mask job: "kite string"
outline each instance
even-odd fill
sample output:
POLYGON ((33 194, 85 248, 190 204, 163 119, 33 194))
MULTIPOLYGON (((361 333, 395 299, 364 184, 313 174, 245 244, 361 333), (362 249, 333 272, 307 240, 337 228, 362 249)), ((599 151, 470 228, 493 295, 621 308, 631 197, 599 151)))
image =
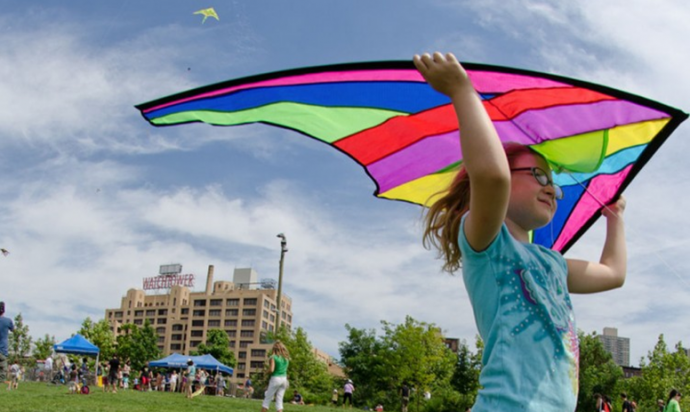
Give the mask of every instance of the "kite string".
MULTIPOLYGON (((566 169, 561 169, 559 172, 565 171, 572 179, 584 189, 586 193, 590 196, 605 209, 611 213, 616 214, 596 196, 589 190, 587 186, 580 181, 574 177, 572 173, 566 169)), ((661 262, 682 282, 687 286, 690 287, 690 282, 679 274, 677 270, 670 265, 656 250, 652 249, 652 254, 661 262)), ((632 235, 637 238, 639 233, 629 227, 625 230, 632 235)))

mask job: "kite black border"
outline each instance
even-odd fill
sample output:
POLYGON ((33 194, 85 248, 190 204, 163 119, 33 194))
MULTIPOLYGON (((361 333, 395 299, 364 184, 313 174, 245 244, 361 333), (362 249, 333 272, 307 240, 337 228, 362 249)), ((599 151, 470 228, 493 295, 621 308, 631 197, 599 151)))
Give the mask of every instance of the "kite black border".
MULTIPOLYGON (((688 114, 678 109, 641 96, 598 84, 553 74, 503 66, 474 63, 461 63, 465 69, 475 71, 487 71, 511 74, 526 75, 555 81, 585 88, 622 99, 666 113, 670 116, 670 120, 647 146, 638 159, 616 193, 615 198, 619 197, 646 164, 679 125, 688 118, 688 114)), ((144 111, 157 106, 215 90, 284 77, 316 73, 326 71, 378 70, 393 69, 415 69, 413 61, 380 61, 349 63, 315 66, 278 71, 255 75, 224 81, 178 93, 144 103, 135 106, 147 122, 156 127, 164 127, 180 125, 185 123, 179 123, 172 125, 156 125, 146 118, 144 111)), ((596 212, 561 249, 561 253, 566 253, 589 229, 598 219, 601 214, 596 212)), ((338 146, 328 145, 344 154, 364 168, 365 172, 376 185, 376 189, 373 194, 380 199, 396 201, 402 201, 378 197, 380 188, 364 166, 354 158, 337 147, 338 146)), ((266 122, 255 122, 294 131, 325 144, 327 143, 294 129, 266 122)), ((402 200, 403 203, 419 204, 402 200)), ((187 123, 195 123, 201 121, 192 121, 187 123)))

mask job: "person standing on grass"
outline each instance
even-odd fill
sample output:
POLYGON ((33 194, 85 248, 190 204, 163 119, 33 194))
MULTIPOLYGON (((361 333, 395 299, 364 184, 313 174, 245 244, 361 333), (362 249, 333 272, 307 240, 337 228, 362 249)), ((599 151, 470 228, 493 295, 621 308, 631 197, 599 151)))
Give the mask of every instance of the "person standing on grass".
POLYGON ((265 393, 264 401, 262 403, 262 412, 267 412, 270 406, 271 401, 275 395, 276 411, 283 412, 283 400, 285 392, 289 386, 287 376, 287 372, 289 364, 289 352, 282 342, 276 341, 272 349, 272 353, 269 359, 268 373, 270 373, 270 379, 268 387, 265 393))
POLYGON ((109 371, 108 382, 110 386, 113 393, 117 393, 117 388, 119 381, 119 375, 120 363, 117 355, 114 353, 109 363, 109 371))
POLYGON ((344 407, 347 402, 349 401, 349 407, 352 408, 353 404, 353 394, 355 390, 352 380, 348 379, 345 385, 344 386, 344 391, 343 402, 342 406, 344 407))
POLYGON ((15 328, 12 320, 4 316, 5 308, 5 303, 0 301, 0 382, 6 382, 7 378, 8 364, 7 365, 8 349, 8 336, 10 331, 14 331, 15 328))
POLYGON ((196 373, 196 368, 192 359, 188 359, 187 364, 188 365, 186 375, 186 389, 185 387, 186 398, 192 399, 193 391, 193 384, 195 379, 196 373))

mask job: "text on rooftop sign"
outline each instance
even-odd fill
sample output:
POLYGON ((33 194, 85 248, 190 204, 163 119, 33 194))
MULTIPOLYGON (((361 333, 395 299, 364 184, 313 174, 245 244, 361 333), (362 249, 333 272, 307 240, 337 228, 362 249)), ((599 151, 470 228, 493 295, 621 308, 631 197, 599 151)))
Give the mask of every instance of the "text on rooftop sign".
POLYGON ((174 286, 182 286, 192 288, 194 287, 194 281, 195 275, 191 274, 180 274, 176 275, 167 275, 145 278, 143 280, 143 290, 168 289, 174 286))

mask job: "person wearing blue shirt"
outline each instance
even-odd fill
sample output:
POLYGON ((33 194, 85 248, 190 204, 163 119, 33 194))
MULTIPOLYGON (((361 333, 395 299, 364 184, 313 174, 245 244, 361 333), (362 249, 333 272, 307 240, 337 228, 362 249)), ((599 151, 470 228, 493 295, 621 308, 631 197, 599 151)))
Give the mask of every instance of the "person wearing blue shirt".
POLYGON ((10 331, 14 331, 15 328, 12 320, 4 316, 5 310, 5 303, 0 301, 0 382, 3 382, 7 380, 7 373, 8 367, 7 363, 8 353, 8 336, 10 331))

